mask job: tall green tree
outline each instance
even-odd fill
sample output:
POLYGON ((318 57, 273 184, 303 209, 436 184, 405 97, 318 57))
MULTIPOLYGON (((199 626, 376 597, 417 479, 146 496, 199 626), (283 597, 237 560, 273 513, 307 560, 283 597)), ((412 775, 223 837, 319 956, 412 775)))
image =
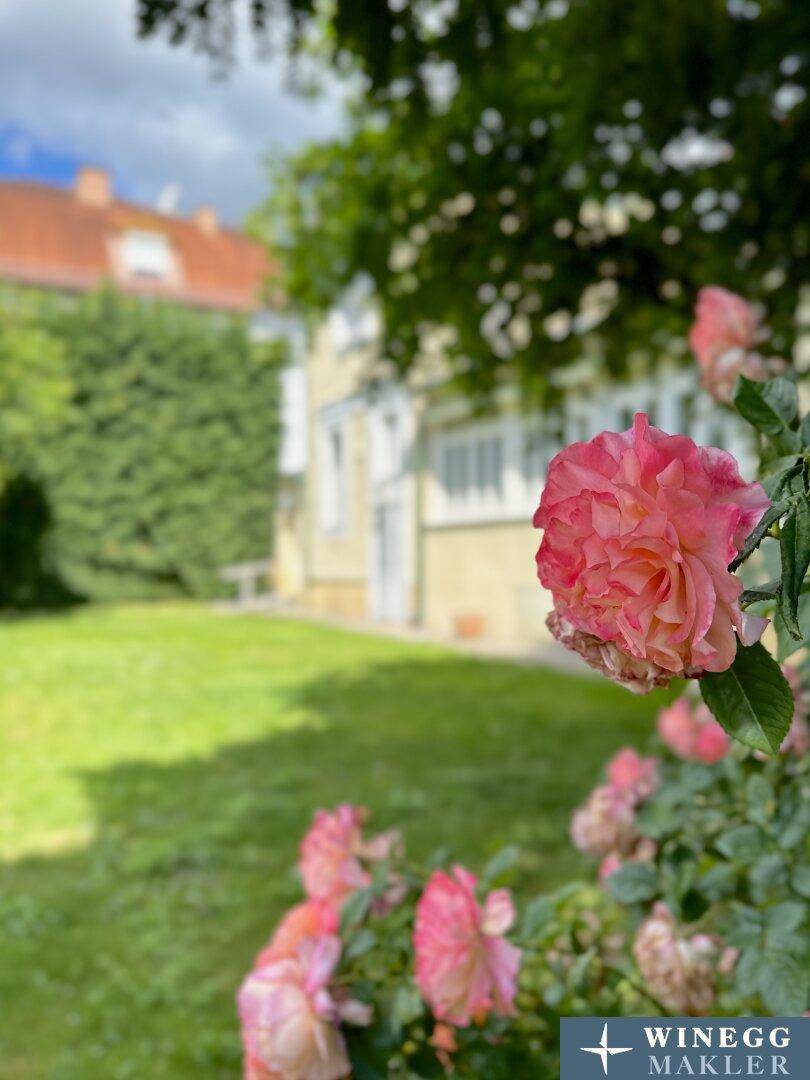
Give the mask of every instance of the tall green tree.
POLYGON ((50 330, 62 343, 74 389, 69 414, 49 438, 40 439, 37 464, 52 518, 49 545, 55 571, 76 594, 93 599, 180 594, 204 596, 219 592, 218 570, 225 564, 266 556, 270 550, 276 455, 279 438, 278 371, 284 357, 278 344, 252 344, 246 323, 127 298, 109 289, 84 298, 51 318, 50 330))
POLYGON ((30 467, 36 443, 57 427, 68 406, 71 387, 61 342, 25 313, 2 307, 0 311, 0 494, 12 478, 30 467))
MULTIPOLYGON (((275 16, 293 18, 293 49, 319 40, 338 69, 363 73, 363 91, 347 137, 300 153, 273 176, 273 194, 253 224, 285 257, 288 291, 305 305, 327 305, 359 269, 371 273, 384 311, 388 353, 405 368, 417 352, 421 329, 435 324, 452 327, 456 364, 475 386, 491 386, 505 368, 536 385, 559 364, 598 353, 615 372, 638 350, 683 352, 683 335, 695 290, 715 280, 765 301, 775 332, 771 349, 791 349, 797 288, 807 278, 810 115, 808 96, 810 7, 801 0, 458 0, 412 3, 337 0, 327 8, 307 0, 261 0, 250 5, 258 32, 275 16)), ((144 32, 170 27, 175 41, 190 38, 227 60, 229 29, 239 7, 233 0, 199 5, 139 0, 144 32)))

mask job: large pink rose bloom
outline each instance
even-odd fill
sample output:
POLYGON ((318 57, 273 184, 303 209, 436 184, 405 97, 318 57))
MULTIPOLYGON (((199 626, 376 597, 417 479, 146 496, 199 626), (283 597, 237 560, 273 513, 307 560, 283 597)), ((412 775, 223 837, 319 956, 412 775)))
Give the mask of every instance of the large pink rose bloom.
POLYGON ((473 1019, 482 1020, 491 1010, 503 1016, 512 1015, 522 951, 508 943, 504 936, 514 922, 514 909, 509 891, 501 889, 490 892, 483 906, 478 905, 475 894, 476 878, 460 866, 455 866, 450 874, 438 870, 431 876, 417 905, 414 935, 417 986, 438 1020, 457 1026, 467 1026, 473 1019))
POLYGON ((720 449, 698 447, 688 436, 671 436, 650 425, 646 414, 637 413, 633 428, 621 434, 604 432, 589 441, 572 444, 554 457, 533 523, 545 531, 536 558, 540 582, 552 592, 555 610, 549 618, 551 633, 608 676, 638 694, 668 683, 672 677, 697 677, 705 671, 723 671, 732 664, 737 648, 736 630, 743 634, 743 618, 738 602, 743 585, 727 568, 770 502, 760 484, 742 481, 735 458, 720 449))
POLYGON ((371 883, 371 876, 363 863, 383 860, 391 856, 399 844, 399 834, 395 829, 379 834, 368 841, 363 840, 362 827, 367 815, 363 808, 341 803, 334 811, 318 810, 311 826, 301 843, 299 866, 305 892, 310 899, 326 901, 339 907, 350 893, 371 883))
MULTIPOLYGON (((344 1012, 330 992, 328 985, 340 953, 340 940, 334 936, 326 936, 316 939, 310 938, 302 942, 296 955, 271 961, 248 975, 239 991, 238 1000, 245 1054, 245 1073, 248 1080, 335 1080, 349 1075, 351 1070, 344 1040, 337 1025, 344 1012)), ((356 1020, 367 1023, 368 1017, 355 1002, 347 1002, 348 1012, 356 1012, 356 1020)))
POLYGON ((756 312, 742 297, 719 286, 710 286, 699 290, 695 313, 695 320, 689 335, 690 344, 700 367, 703 387, 717 400, 723 403, 730 403, 736 376, 741 374, 755 381, 763 381, 785 370, 787 363, 778 357, 765 358, 753 350, 766 336, 756 312))

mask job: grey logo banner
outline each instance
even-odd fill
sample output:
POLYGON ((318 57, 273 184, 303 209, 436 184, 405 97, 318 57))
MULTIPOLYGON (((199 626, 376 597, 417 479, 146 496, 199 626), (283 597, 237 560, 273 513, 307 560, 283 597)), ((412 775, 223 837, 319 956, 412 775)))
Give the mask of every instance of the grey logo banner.
POLYGON ((601 1017, 603 1018, 561 1018, 561 1080, 598 1080, 605 1077, 615 1080, 639 1080, 652 1077, 783 1077, 810 1078, 810 1018, 800 1017, 780 1018, 601 1017))

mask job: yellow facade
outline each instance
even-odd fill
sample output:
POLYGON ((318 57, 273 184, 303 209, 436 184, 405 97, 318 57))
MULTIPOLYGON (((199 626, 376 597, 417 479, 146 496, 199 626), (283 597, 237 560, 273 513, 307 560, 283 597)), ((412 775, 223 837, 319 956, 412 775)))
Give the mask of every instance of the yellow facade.
POLYGON ((432 633, 443 638, 469 636, 521 648, 549 640, 545 620, 550 608, 548 595, 539 587, 534 574, 534 556, 539 538, 530 521, 426 529, 423 534, 423 574, 422 585, 424 625, 432 633))
MULTIPOLYGON (((376 498, 371 480, 369 417, 380 367, 371 348, 338 353, 327 322, 316 333, 306 362, 307 413, 307 466, 304 475, 284 487, 276 524, 275 568, 278 594, 317 615, 361 620, 372 617, 373 532, 376 498), (323 430, 333 417, 339 418, 347 452, 345 505, 339 528, 325 528, 323 517, 324 484, 323 430)), ((430 634, 447 639, 466 635, 523 649, 549 636, 544 624, 548 604, 534 577, 533 557, 537 539, 529 520, 435 527, 428 522, 425 501, 436 487, 425 445, 430 436, 422 425, 431 398, 424 385, 410 395, 413 443, 407 455, 414 495, 407 516, 398 523, 403 532, 402 549, 408 551, 412 571, 404 585, 406 614, 400 621, 425 628, 430 634)))

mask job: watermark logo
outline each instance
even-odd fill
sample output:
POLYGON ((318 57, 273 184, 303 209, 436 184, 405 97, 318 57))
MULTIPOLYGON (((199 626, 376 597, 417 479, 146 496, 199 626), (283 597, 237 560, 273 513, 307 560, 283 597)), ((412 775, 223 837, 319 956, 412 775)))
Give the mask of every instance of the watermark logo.
POLYGON ((616 1080, 638 1080, 651 1077, 794 1077, 806 1080, 810 1075, 810 1019, 802 1017, 784 1018, 756 1018, 603 1017, 599 1018, 562 1018, 561 1023, 561 1080, 596 1080, 600 1077, 612 1077, 616 1080))
POLYGON ((610 1047, 608 1044, 608 1022, 606 1021, 604 1025, 601 1038, 597 1047, 581 1047, 582 1052, 594 1054, 600 1057, 605 1076, 608 1076, 608 1061, 610 1056, 627 1053, 632 1051, 633 1047, 610 1047))

